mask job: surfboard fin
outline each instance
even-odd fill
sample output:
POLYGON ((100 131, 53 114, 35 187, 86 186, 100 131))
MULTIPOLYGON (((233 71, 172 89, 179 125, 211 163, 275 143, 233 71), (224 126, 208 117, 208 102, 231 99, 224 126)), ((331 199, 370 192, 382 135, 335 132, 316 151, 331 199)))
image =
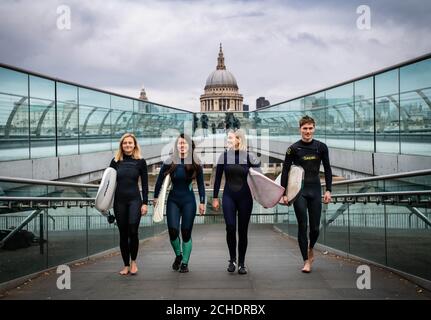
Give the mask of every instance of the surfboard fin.
POLYGON ((115 216, 113 215, 108 211, 107 220, 109 224, 111 224, 115 222, 115 216))

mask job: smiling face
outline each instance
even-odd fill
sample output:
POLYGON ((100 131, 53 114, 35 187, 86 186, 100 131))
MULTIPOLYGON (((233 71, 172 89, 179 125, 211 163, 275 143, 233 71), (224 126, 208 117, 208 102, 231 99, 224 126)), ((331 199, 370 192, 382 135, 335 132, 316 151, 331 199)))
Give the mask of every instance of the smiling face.
POLYGON ((135 143, 133 138, 131 137, 125 137, 122 143, 122 149, 124 154, 128 155, 132 155, 133 152, 135 148, 135 143))
POLYGON ((181 154, 187 154, 187 153, 189 149, 189 145, 186 140, 186 139, 180 137, 177 142, 177 149, 180 155, 181 154))
POLYGON ((239 146, 239 142, 240 142, 238 138, 233 132, 229 132, 227 138, 227 147, 230 149, 237 149, 239 146))
POLYGON ((315 130, 315 128, 314 124, 310 123, 305 123, 300 127, 300 131, 302 140, 306 142, 310 142, 313 138, 315 130))

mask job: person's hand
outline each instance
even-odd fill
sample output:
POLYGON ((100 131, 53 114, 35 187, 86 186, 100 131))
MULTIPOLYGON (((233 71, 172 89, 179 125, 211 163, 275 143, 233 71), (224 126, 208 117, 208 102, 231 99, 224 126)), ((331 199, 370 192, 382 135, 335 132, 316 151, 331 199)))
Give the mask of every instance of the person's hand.
POLYGON ((202 215, 205 213, 205 204, 199 204, 199 214, 202 215))
POLYGON ((326 204, 330 203, 332 198, 331 197, 331 193, 330 191, 326 191, 324 195, 324 203, 326 204))
POLYGON ((147 214, 148 210, 148 206, 145 204, 144 203, 141 207, 141 215, 144 216, 147 214))
POLYGON ((218 198, 214 198, 212 204, 213 208, 216 210, 220 209, 219 208, 219 200, 218 198))
POLYGON ((283 196, 283 200, 284 204, 288 205, 288 197, 287 196, 283 196))
POLYGON ((156 206, 158 200, 159 199, 155 198, 153 200, 153 207, 157 207, 156 206))

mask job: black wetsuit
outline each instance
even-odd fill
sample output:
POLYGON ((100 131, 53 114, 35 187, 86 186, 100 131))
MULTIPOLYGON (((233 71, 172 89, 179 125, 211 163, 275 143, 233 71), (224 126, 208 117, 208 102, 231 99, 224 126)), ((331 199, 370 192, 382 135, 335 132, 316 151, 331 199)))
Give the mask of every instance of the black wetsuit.
POLYGON ((117 170, 117 183, 114 200, 114 212, 120 234, 120 248, 125 267, 130 265, 130 260, 136 260, 139 244, 138 232, 141 216, 141 206, 148 203, 148 178, 146 161, 143 159, 134 159, 130 156, 124 155, 123 160, 118 162, 113 159, 109 166, 117 170), (139 176, 141 178, 142 190, 142 198, 139 190, 138 181, 139 176))
POLYGON ((290 146, 287 150, 282 172, 281 185, 286 188, 288 179, 288 173, 292 164, 302 166, 305 172, 303 189, 293 204, 295 213, 298 221, 298 240, 302 256, 305 262, 308 258, 307 218, 307 208, 308 210, 310 229, 309 234, 310 242, 309 247, 313 248, 319 236, 319 231, 322 205, 321 202, 321 186, 319 174, 321 161, 323 164, 327 191, 331 191, 332 183, 332 173, 329 160, 328 147, 323 143, 314 139, 310 142, 305 142, 300 140, 290 146))
MULTIPOLYGON (((177 257, 182 254, 182 263, 188 264, 189 259, 192 248, 192 243, 191 234, 196 213, 197 207, 194 192, 192 186, 192 180, 187 174, 183 158, 180 163, 177 164, 175 170, 170 175, 171 177, 172 187, 167 199, 167 204, 166 211, 168 228, 171 244, 177 257), (180 228, 182 239, 182 253, 180 246, 179 232, 180 228), (180 218, 181 219, 181 229, 180 227, 180 218)), ((162 165, 155 187, 154 198, 158 198, 163 181, 170 166, 171 159, 162 165)), ((200 204, 205 204, 205 187, 202 167, 199 167, 196 177, 199 193, 200 204)))
POLYGON ((221 154, 217 163, 213 197, 218 198, 223 172, 225 173, 225 183, 222 201, 223 212, 226 225, 226 240, 228 245, 231 261, 236 261, 236 214, 238 211, 238 245, 239 265, 244 265, 248 241, 247 236, 249 222, 253 206, 253 199, 247 181, 247 177, 250 167, 260 168, 260 163, 258 159, 251 154, 244 151, 239 151, 229 150, 221 154))

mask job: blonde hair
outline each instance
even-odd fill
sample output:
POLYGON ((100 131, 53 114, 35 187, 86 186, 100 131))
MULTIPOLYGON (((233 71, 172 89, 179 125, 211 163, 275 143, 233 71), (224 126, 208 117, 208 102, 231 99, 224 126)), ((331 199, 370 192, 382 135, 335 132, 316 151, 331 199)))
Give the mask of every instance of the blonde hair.
POLYGON ((230 133, 234 134, 237 139, 239 140, 239 144, 238 149, 243 151, 247 151, 247 142, 246 135, 244 130, 240 129, 232 130, 232 129, 228 131, 228 135, 230 133))
POLYGON ((132 154, 132 158, 135 159, 141 159, 141 150, 137 140, 134 134, 130 133, 125 133, 121 138, 119 142, 119 148, 116 153, 115 158, 115 160, 116 162, 121 161, 123 160, 124 154, 122 147, 123 142, 126 138, 131 137, 134 141, 135 146, 132 154))

